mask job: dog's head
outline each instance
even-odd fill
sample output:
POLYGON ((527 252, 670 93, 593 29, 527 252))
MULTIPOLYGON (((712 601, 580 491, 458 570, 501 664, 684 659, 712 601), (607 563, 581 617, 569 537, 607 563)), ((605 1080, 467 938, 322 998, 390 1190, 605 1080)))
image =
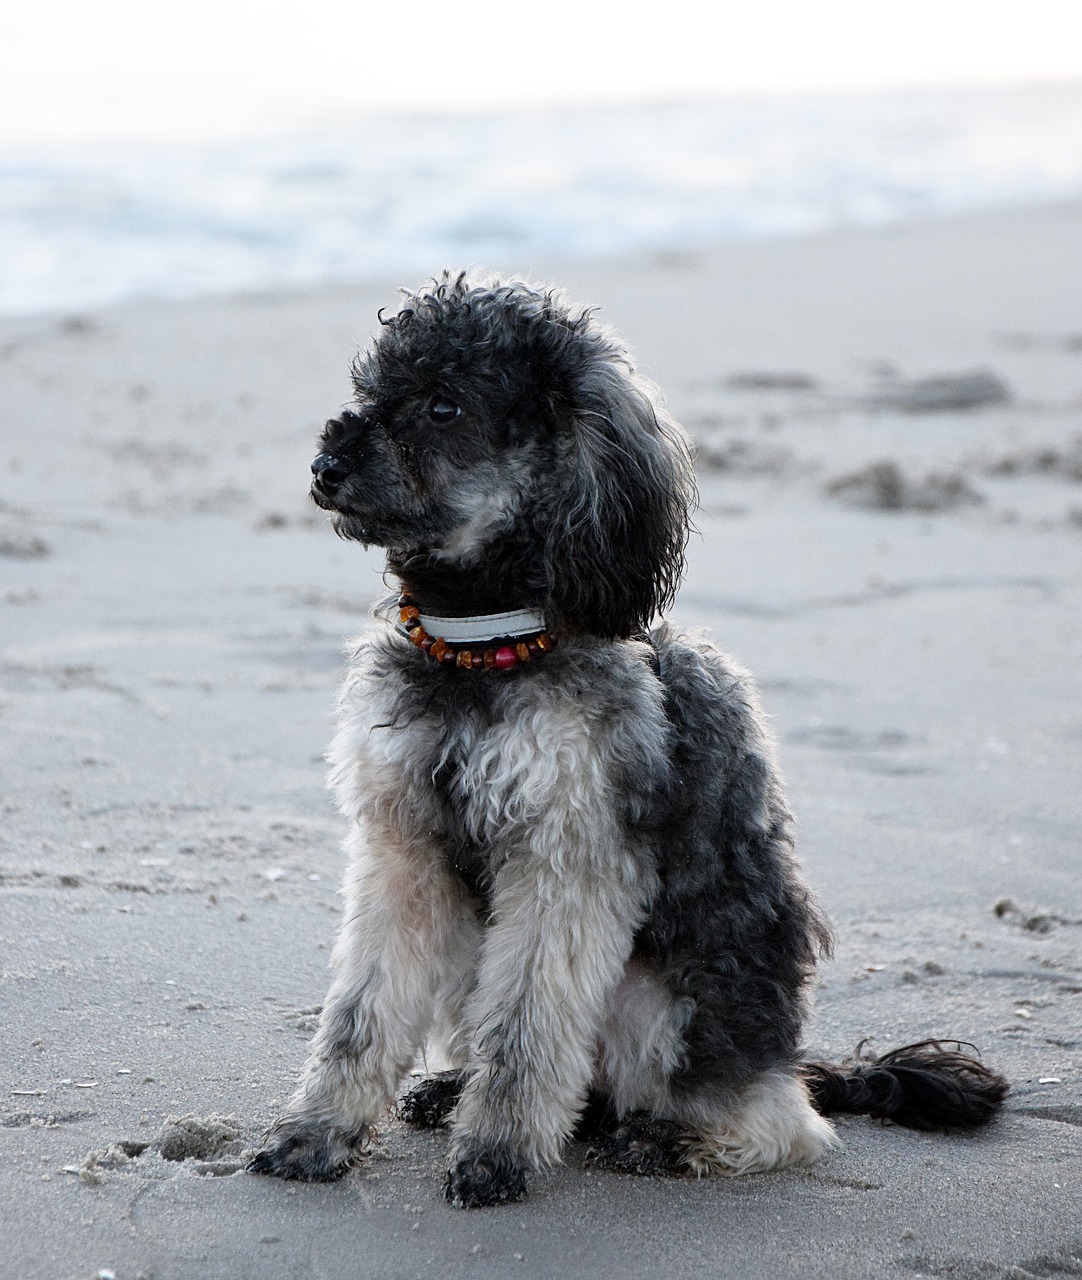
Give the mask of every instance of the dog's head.
POLYGON ((673 598, 681 573, 694 485, 687 436, 662 408, 654 388, 635 373, 624 346, 585 309, 574 307, 554 291, 446 275, 427 289, 405 295, 407 301, 353 366, 356 405, 326 424, 313 470, 312 496, 332 513, 339 534, 388 548, 390 567, 423 602, 467 613, 529 606, 543 610, 550 626, 619 637, 637 633, 673 598))

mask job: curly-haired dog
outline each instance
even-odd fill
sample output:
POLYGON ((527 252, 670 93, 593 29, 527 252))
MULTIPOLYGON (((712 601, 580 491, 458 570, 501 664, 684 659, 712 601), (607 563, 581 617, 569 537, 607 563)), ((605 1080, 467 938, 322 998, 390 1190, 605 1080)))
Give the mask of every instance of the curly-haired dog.
POLYGON ((408 299, 353 368, 357 405, 326 425, 311 491, 343 536, 387 548, 388 570, 403 585, 395 622, 357 645, 340 701, 340 729, 330 751, 333 790, 352 824, 345 919, 334 954, 335 975, 297 1092, 251 1169, 288 1178, 332 1179, 356 1159, 427 1039, 439 1043, 452 1069, 422 1083, 401 1103, 406 1119, 452 1127, 447 1198, 472 1207, 521 1198, 527 1171, 556 1162, 571 1133, 589 1131, 595 1161, 635 1172, 751 1173, 813 1158, 836 1141, 821 1112, 856 1109, 922 1127, 983 1122, 997 1110, 1007 1085, 967 1056, 929 1043, 844 1070, 800 1062, 809 975, 830 934, 792 858, 791 820, 751 680, 729 657, 654 620, 676 594, 695 489, 688 441, 614 335, 551 290, 448 276, 408 299))

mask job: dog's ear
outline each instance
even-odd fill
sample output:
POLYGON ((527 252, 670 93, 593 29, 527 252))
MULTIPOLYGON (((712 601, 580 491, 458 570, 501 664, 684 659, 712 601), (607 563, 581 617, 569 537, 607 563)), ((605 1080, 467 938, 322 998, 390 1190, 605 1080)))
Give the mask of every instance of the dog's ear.
POLYGON ((556 517, 547 530, 545 554, 550 625, 565 626, 609 637, 625 637, 643 632, 674 597, 683 572, 691 506, 696 496, 689 441, 677 423, 662 409, 651 386, 633 372, 620 351, 611 349, 603 355, 595 354, 573 384, 566 407, 570 420, 563 437, 564 465, 558 469, 564 481, 557 498, 556 517))

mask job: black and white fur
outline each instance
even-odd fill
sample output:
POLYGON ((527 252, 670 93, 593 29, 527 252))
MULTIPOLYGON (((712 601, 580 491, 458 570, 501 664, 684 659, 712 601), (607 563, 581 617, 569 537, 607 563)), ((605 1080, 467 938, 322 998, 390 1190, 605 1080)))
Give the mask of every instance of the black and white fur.
POLYGON ((800 1061, 809 980, 830 933, 794 862, 791 818, 750 676, 707 642, 654 623, 677 591, 694 489, 689 442, 614 335, 552 290, 447 275, 408 298, 354 367, 356 405, 325 426, 312 494, 342 536, 386 547, 389 571, 431 615, 462 616, 535 608, 561 640, 555 651, 509 672, 444 669, 388 625, 353 650, 330 757, 332 789, 351 825, 344 923, 333 956, 335 975, 297 1092, 251 1168, 287 1178, 332 1179, 357 1159, 424 1045, 438 1046, 449 1069, 418 1086, 400 1108, 416 1124, 451 1124, 447 1198, 466 1207, 520 1199, 528 1171, 554 1163, 577 1125, 599 1163, 638 1172, 750 1173, 813 1159, 837 1141, 820 1111, 854 1109, 921 1120, 921 1087, 947 1098, 934 1123, 976 1123, 992 1115, 1005 1084, 967 1057, 926 1044, 876 1069, 890 1083, 867 1101, 869 1066, 846 1072, 800 1061))

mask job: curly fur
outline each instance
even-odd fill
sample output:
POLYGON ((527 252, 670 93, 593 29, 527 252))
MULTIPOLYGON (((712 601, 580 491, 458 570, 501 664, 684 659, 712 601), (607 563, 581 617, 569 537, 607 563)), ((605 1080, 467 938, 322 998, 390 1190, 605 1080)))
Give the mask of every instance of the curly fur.
MULTIPOLYGON (((356 405, 325 425, 312 490, 342 536, 386 547, 388 569, 429 614, 464 617, 523 607, 541 611, 561 644, 541 660, 504 672, 442 668, 389 626, 357 643, 339 703, 339 731, 329 753, 332 789, 351 826, 346 918, 334 953, 335 976, 297 1093, 251 1167, 258 1172, 317 1180, 337 1175, 357 1157, 425 1041, 440 1046, 449 1071, 411 1091, 400 1114, 417 1124, 451 1126, 447 1199, 467 1207, 520 1199, 530 1170, 555 1162, 576 1126, 592 1135, 594 1160, 635 1172, 750 1173, 813 1158, 836 1141, 818 1110, 863 1109, 881 1115, 922 1113, 917 1089, 900 1110, 839 1083, 826 1068, 800 1065, 809 978, 831 935, 794 862, 791 823, 770 740, 749 675, 711 645, 656 622, 679 584, 694 488, 689 442, 613 333, 551 289, 447 275, 406 299, 353 369, 356 405)), ((933 1123, 971 1122, 964 1101, 979 1078, 956 1057, 923 1055, 923 1074, 950 1078, 925 1116, 933 1123)), ((897 1078, 914 1063, 880 1063, 897 1078)))
POLYGON ((861 1057, 859 1050, 854 1061, 838 1066, 822 1063, 808 1063, 801 1069, 816 1107, 823 1113, 847 1112, 865 1114, 919 1130, 933 1130, 948 1127, 971 1128, 982 1126, 995 1116, 1007 1093, 1006 1080, 961 1050, 962 1045, 949 1046, 934 1039, 897 1048, 880 1056, 861 1057))

